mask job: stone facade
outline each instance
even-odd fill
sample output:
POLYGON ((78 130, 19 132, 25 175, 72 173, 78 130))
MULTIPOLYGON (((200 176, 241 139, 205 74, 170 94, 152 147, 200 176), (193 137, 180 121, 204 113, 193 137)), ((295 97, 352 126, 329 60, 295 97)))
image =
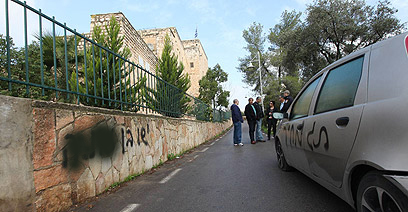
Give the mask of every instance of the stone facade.
POLYGON ((2 132, 0 136, 0 176, 3 181, 0 191, 0 211, 63 211, 77 203, 101 193, 112 184, 124 180, 127 176, 148 170, 162 161, 166 161, 168 154, 177 154, 194 147, 212 138, 232 125, 231 121, 216 123, 170 118, 82 106, 48 102, 4 96, 0 96, 0 128, 2 132))
POLYGON ((164 48, 164 40, 166 35, 169 35, 171 43, 173 47, 173 53, 178 57, 178 61, 183 63, 185 70, 185 72, 189 74, 191 81, 191 86, 188 93, 198 98, 199 92, 199 81, 206 73, 208 69, 208 59, 203 47, 199 39, 189 40, 181 40, 176 28, 174 27, 170 27, 168 28, 141 30, 138 31, 141 36, 144 40, 150 47, 155 55, 158 57, 160 57, 164 48))
POLYGON ((120 25, 120 36, 124 36, 124 46, 130 49, 132 55, 129 59, 133 62, 140 65, 144 68, 155 74, 155 68, 157 64, 158 60, 155 54, 151 51, 149 47, 144 41, 136 30, 131 24, 127 18, 125 17, 123 13, 120 12, 116 13, 99 14, 91 15, 91 21, 90 30, 91 35, 95 26, 102 26, 102 32, 106 32, 105 28, 109 23, 110 19, 114 16, 120 25))
POLYGON ((207 72, 208 68, 208 59, 201 43, 199 39, 196 39, 192 40, 184 40, 182 41, 184 48, 184 49, 186 56, 186 62, 188 63, 184 64, 188 67, 188 72, 190 76, 192 84, 192 86, 190 89, 191 94, 195 96, 199 96, 199 81, 203 77, 204 77, 207 72))
MULTIPOLYGON (((112 16, 116 18, 120 25, 120 35, 124 37, 124 46, 129 48, 132 55, 130 58, 131 61, 141 66, 154 74, 158 63, 158 59, 161 55, 164 47, 164 39, 167 33, 171 40, 173 47, 173 53, 178 57, 178 61, 183 63, 185 70, 185 72, 189 74, 191 81, 191 86, 188 92, 191 95, 198 97, 199 93, 199 80, 206 74, 208 67, 208 59, 203 47, 199 39, 189 40, 181 40, 181 39, 175 27, 159 29, 141 30, 137 31, 131 24, 121 11, 117 13, 97 14, 91 16, 91 32, 83 34, 89 38, 95 26, 101 26, 103 31, 106 32, 105 27, 109 22, 112 16)), ((79 42, 79 49, 83 48, 83 42, 79 42)))

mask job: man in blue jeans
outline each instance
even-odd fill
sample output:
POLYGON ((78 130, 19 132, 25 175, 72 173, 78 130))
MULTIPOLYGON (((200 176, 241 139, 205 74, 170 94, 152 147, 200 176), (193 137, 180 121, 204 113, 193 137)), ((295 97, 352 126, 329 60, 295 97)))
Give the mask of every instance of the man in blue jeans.
POLYGON ((256 112, 256 142, 265 142, 264 138, 263 137, 261 129, 262 123, 262 119, 264 118, 264 114, 262 106, 262 101, 261 97, 257 97, 256 100, 256 102, 252 104, 255 108, 256 112))
POLYGON ((241 112, 238 106, 239 105, 239 101, 236 99, 233 100, 233 104, 231 107, 232 120, 234 125, 234 133, 233 138, 234 146, 239 146, 237 145, 243 146, 243 143, 241 142, 242 132, 241 127, 241 123, 243 123, 243 120, 241 112))

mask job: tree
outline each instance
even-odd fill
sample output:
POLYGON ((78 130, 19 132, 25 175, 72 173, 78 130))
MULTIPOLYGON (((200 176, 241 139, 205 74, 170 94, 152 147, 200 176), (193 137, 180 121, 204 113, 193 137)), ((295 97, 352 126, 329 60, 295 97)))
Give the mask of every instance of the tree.
MULTIPOLYGON (((49 73, 51 78, 49 81, 50 83, 46 84, 46 85, 55 87, 55 69, 57 76, 57 87, 69 90, 71 86, 67 86, 67 82, 72 73, 75 72, 76 65, 83 63, 83 54, 80 54, 77 56, 77 64, 75 63, 75 40, 74 36, 67 37, 66 43, 64 37, 60 36, 55 36, 55 46, 56 68, 54 65, 54 52, 53 41, 54 39, 52 33, 46 31, 43 36, 35 35, 35 36, 39 42, 42 38, 43 50, 43 63, 45 66, 45 73, 49 73), (65 53, 65 45, 67 50, 67 56, 65 53)), ((68 101, 68 95, 59 95, 57 99, 62 99, 67 102, 73 102, 73 97, 68 101)))
POLYGON ((335 61, 359 49, 367 46, 391 36, 401 33, 405 26, 395 17, 396 9, 392 8, 388 0, 381 1, 375 6, 366 5, 363 0, 317 0, 312 5, 307 6, 307 16, 302 28, 300 39, 296 43, 299 47, 299 51, 298 59, 294 61, 299 65, 301 74, 305 82, 322 68, 335 61), (309 58, 305 53, 310 54, 309 58))
MULTIPOLYGON (((140 103, 146 100, 147 95, 146 80, 144 76, 136 82, 134 75, 135 67, 130 67, 130 64, 102 49, 89 44, 86 48, 86 59, 82 66, 74 67, 78 69, 78 77, 75 70, 71 72, 70 79, 70 84, 71 90, 84 94, 92 95, 130 103, 140 103), (133 76, 133 85, 131 79, 133 76)), ((121 57, 126 59, 131 56, 130 49, 123 46, 123 42, 124 36, 119 35, 120 29, 120 25, 113 15, 105 29, 106 33, 102 31, 101 26, 95 26, 92 35, 93 40, 98 44, 113 51, 121 57)), ((93 99, 83 96, 76 96, 80 102, 87 105, 103 106, 109 108, 123 109, 124 106, 130 110, 139 110, 139 108, 130 106, 125 104, 107 102, 106 100, 93 99)))
POLYGON ((243 36, 247 43, 246 49, 248 50, 249 54, 243 58, 239 59, 240 63, 238 69, 240 71, 244 74, 244 82, 250 85, 255 85, 253 90, 260 94, 259 64, 257 60, 260 59, 262 79, 262 85, 264 94, 271 96, 275 96, 279 95, 280 84, 276 76, 276 71, 272 67, 271 52, 264 47, 266 40, 266 36, 263 32, 263 25, 254 22, 248 29, 243 31, 243 36), (254 67, 250 69, 249 65, 252 61, 254 67), (258 59, 258 53, 261 56, 258 59), (275 90, 268 90, 273 89, 275 90))
MULTIPOLYGON (((40 72, 41 68, 40 53, 40 47, 38 41, 33 42, 27 46, 27 56, 28 62, 26 65, 25 48, 19 48, 15 47, 11 36, 9 40, 10 44, 10 79, 23 82, 27 81, 27 73, 28 75, 28 81, 31 83, 40 84, 49 85, 53 84, 52 79, 54 79, 52 74, 47 69, 47 65, 43 64, 43 80, 40 72)), ((8 82, 4 81, 0 81, 0 93, 15 96, 22 97, 37 98, 46 100, 50 100, 54 96, 52 91, 46 89, 42 89, 38 87, 28 87, 25 85, 16 83, 12 83, 10 92, 8 89, 8 82)), ((8 79, 7 43, 6 38, 0 34, 0 76, 8 79)))
POLYGON ((158 111, 162 114, 167 116, 174 117, 180 117, 184 115, 190 109, 189 104, 190 100, 186 93, 191 85, 190 79, 187 73, 183 73, 184 69, 183 63, 178 63, 178 59, 176 55, 172 51, 172 47, 170 38, 167 34, 165 37, 164 48, 161 56, 156 67, 156 73, 158 77, 165 81, 158 80, 156 84, 156 90, 154 93, 154 99, 152 105, 158 111))
POLYGON ((246 49, 248 50, 250 54, 244 57, 239 59, 240 63, 238 68, 244 75, 244 82, 248 84, 255 85, 254 91, 260 91, 260 86, 259 75, 258 71, 259 66, 257 62, 255 64, 254 60, 258 60, 258 52, 260 56, 263 79, 266 79, 268 75, 270 75, 269 67, 268 54, 265 49, 264 46, 266 40, 266 36, 263 32, 263 25, 254 22, 248 29, 243 31, 243 36, 247 43, 246 49), (253 62, 254 67, 249 69, 248 65, 253 62))
POLYGON ((225 91, 222 87, 222 83, 226 82, 228 79, 228 73, 224 72, 219 64, 216 64, 213 69, 209 68, 206 74, 199 82, 199 98, 208 104, 213 105, 214 109, 218 107, 228 107, 228 103, 229 91, 225 91))
POLYGON ((255 56, 253 49, 261 49, 261 65, 265 65, 263 79, 269 83, 263 85, 266 94, 271 98, 275 96, 283 90, 288 88, 294 96, 303 84, 323 68, 333 62, 357 50, 404 31, 406 27, 395 16, 396 11, 388 0, 379 1, 377 5, 373 6, 366 5, 363 0, 315 0, 312 4, 307 6, 305 20, 300 19, 302 13, 294 11, 283 11, 280 22, 271 29, 268 38, 270 45, 267 51, 263 51, 265 45, 263 41, 262 26, 255 23, 242 33, 247 45, 249 55, 240 59, 239 70, 244 73, 244 82, 255 86, 255 90, 259 91, 259 84, 256 78, 256 70, 249 70, 246 64, 255 56), (278 74, 274 73, 272 66, 276 67, 278 74), (274 82, 278 85, 270 85, 274 82))
MULTIPOLYGON (((219 64, 216 64, 213 68, 209 68, 206 74, 199 82, 199 99, 203 100, 203 102, 209 105, 213 106, 214 113, 217 107, 221 114, 221 107, 228 108, 228 97, 230 96, 230 92, 226 91, 222 88, 222 84, 228 80, 228 73, 224 72, 219 64)), ((213 115, 213 120, 215 117, 215 113, 213 115)))

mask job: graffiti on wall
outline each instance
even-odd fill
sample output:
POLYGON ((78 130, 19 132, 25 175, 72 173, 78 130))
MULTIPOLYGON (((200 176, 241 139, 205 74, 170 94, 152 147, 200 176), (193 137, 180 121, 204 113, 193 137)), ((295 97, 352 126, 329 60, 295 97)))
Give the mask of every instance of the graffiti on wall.
POLYGON ((146 139, 146 136, 149 132, 149 126, 147 123, 147 129, 143 127, 136 129, 137 136, 136 137, 136 141, 131 130, 122 126, 110 126, 105 122, 82 132, 70 133, 64 137, 66 145, 62 149, 62 158, 63 162, 62 164, 64 168, 76 168, 80 167, 82 161, 85 160, 91 159, 98 155, 102 158, 107 158, 112 156, 120 144, 123 154, 125 153, 127 148, 132 148, 136 143, 140 146, 143 142, 144 145, 149 145, 146 139), (121 134, 118 135, 117 127, 121 128, 121 134))

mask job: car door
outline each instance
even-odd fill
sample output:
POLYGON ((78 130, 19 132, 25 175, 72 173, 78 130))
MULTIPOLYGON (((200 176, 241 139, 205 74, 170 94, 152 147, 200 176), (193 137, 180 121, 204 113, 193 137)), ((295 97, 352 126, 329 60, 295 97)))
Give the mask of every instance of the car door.
POLYGON ((295 100, 289 112, 289 121, 282 123, 281 127, 283 136, 281 142, 287 159, 290 164, 298 169, 305 171, 307 171, 308 167, 303 149, 304 143, 304 133, 303 128, 305 120, 307 119, 310 113, 310 108, 313 97, 315 94, 316 89, 320 82, 321 76, 318 76, 313 79, 301 92, 295 100))
POLYGON ((363 69, 368 67, 368 58, 363 54, 347 61, 329 70, 326 75, 316 99, 315 104, 312 109, 314 113, 304 122, 304 129, 306 145, 304 147, 305 156, 311 173, 337 187, 341 187, 344 172, 348 157, 354 143, 366 98, 366 90, 367 86, 366 81, 366 71, 363 76, 363 69))

